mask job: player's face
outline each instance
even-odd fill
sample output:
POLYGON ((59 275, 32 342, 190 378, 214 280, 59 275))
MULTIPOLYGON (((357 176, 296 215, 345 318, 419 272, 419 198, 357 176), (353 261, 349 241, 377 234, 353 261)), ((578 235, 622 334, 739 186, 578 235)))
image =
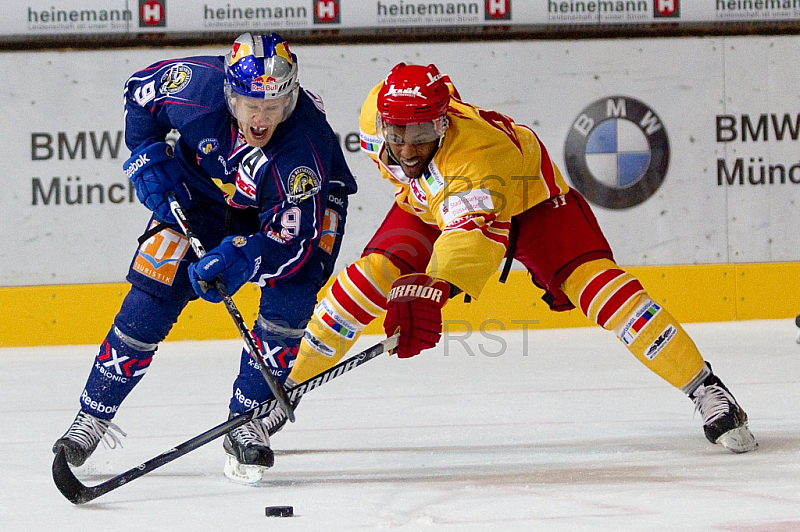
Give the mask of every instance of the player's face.
POLYGON ((403 144, 387 143, 394 157, 400 164, 405 175, 410 179, 416 179, 422 176, 425 170, 432 159, 435 152, 438 147, 439 142, 437 140, 429 142, 416 144, 403 144))
POLYGON ((273 99, 258 99, 238 95, 232 99, 234 111, 239 124, 239 128, 249 145, 256 147, 263 147, 268 143, 277 127, 283 119, 285 109, 289 102, 289 96, 273 99))
POLYGON ((433 157, 439 144, 439 133, 433 128, 433 122, 422 124, 413 124, 405 126, 390 124, 385 124, 383 130, 384 137, 393 156, 400 164, 406 176, 412 180, 421 177, 433 157))

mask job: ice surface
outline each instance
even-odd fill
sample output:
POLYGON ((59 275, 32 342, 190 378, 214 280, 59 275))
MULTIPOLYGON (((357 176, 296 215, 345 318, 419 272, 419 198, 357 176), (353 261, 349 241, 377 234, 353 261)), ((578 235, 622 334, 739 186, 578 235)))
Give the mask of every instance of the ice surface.
MULTIPOLYGON (((422 531, 641 530, 800 531, 800 345, 795 344, 793 319, 686 325, 703 353, 746 410, 761 448, 752 453, 737 456, 707 442, 690 400, 642 367, 611 334, 596 328, 474 334, 466 343, 450 338, 435 349, 407 361, 384 355, 306 395, 297 411, 297 421, 272 438, 277 460, 266 482, 254 487, 235 484, 222 476, 223 454, 220 439, 83 506, 72 506, 54 487, 50 472, 52 443, 66 430, 78 409, 78 399, 97 346, 0 349, 0 412, 0 531, 238 530, 309 531, 390 530, 422 531), (294 505, 294 518, 266 518, 263 512, 267 505, 294 505)), ((124 404, 115 420, 128 434, 121 449, 99 449, 77 475, 89 486, 116 475, 223 421, 239 356, 239 341, 167 342, 160 348, 147 375, 124 404)), ((359 339, 359 349, 377 342, 376 336, 359 339)))

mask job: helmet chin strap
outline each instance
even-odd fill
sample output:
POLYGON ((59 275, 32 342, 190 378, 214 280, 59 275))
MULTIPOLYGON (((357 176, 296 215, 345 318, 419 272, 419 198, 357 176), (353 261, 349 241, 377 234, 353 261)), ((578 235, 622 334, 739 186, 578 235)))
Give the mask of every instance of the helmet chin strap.
POLYGON ((400 161, 398 159, 394 154, 389 143, 386 143, 387 153, 388 162, 391 164, 400 165, 400 161))

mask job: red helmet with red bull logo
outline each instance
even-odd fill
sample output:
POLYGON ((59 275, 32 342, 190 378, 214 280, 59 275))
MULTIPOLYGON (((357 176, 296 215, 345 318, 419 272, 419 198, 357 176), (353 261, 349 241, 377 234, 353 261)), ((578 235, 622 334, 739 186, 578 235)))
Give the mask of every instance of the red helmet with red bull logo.
POLYGON ((424 143, 439 139, 443 136, 447 126, 446 112, 450 101, 450 93, 442 75, 435 65, 408 65, 400 62, 390 72, 379 91, 377 100, 378 116, 378 131, 388 143, 424 143))
POLYGON ((296 103, 299 88, 297 58, 289 49, 288 44, 281 36, 275 33, 268 35, 253 35, 245 32, 234 41, 231 51, 225 56, 225 94, 229 109, 235 115, 232 99, 239 97, 252 98, 260 100, 268 100, 285 99, 284 121, 291 113, 296 103))

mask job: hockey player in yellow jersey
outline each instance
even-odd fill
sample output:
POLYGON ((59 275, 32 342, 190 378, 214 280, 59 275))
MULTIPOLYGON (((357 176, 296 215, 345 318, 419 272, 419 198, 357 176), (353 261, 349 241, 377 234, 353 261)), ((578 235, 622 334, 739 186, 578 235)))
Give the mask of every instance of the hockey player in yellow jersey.
POLYGON ((701 413, 706 438, 736 453, 751 451, 758 446, 747 425, 747 415, 721 380, 715 375, 683 328, 667 310, 651 299, 638 280, 615 263, 612 252, 587 202, 569 186, 534 131, 495 111, 482 109, 461 100, 451 81, 434 66, 398 64, 368 95, 360 111, 361 149, 375 161, 382 177, 395 187, 395 203, 358 260, 343 269, 316 308, 286 385, 305 382, 339 362, 367 324, 385 312, 384 326, 387 336, 399 332, 398 358, 412 357, 437 344, 442 332, 441 309, 449 298, 464 291, 465 297, 476 298, 507 256, 525 265, 535 284, 545 290, 544 298, 554 312, 579 308, 589 319, 616 335, 626 348, 649 369, 689 396, 701 413))

